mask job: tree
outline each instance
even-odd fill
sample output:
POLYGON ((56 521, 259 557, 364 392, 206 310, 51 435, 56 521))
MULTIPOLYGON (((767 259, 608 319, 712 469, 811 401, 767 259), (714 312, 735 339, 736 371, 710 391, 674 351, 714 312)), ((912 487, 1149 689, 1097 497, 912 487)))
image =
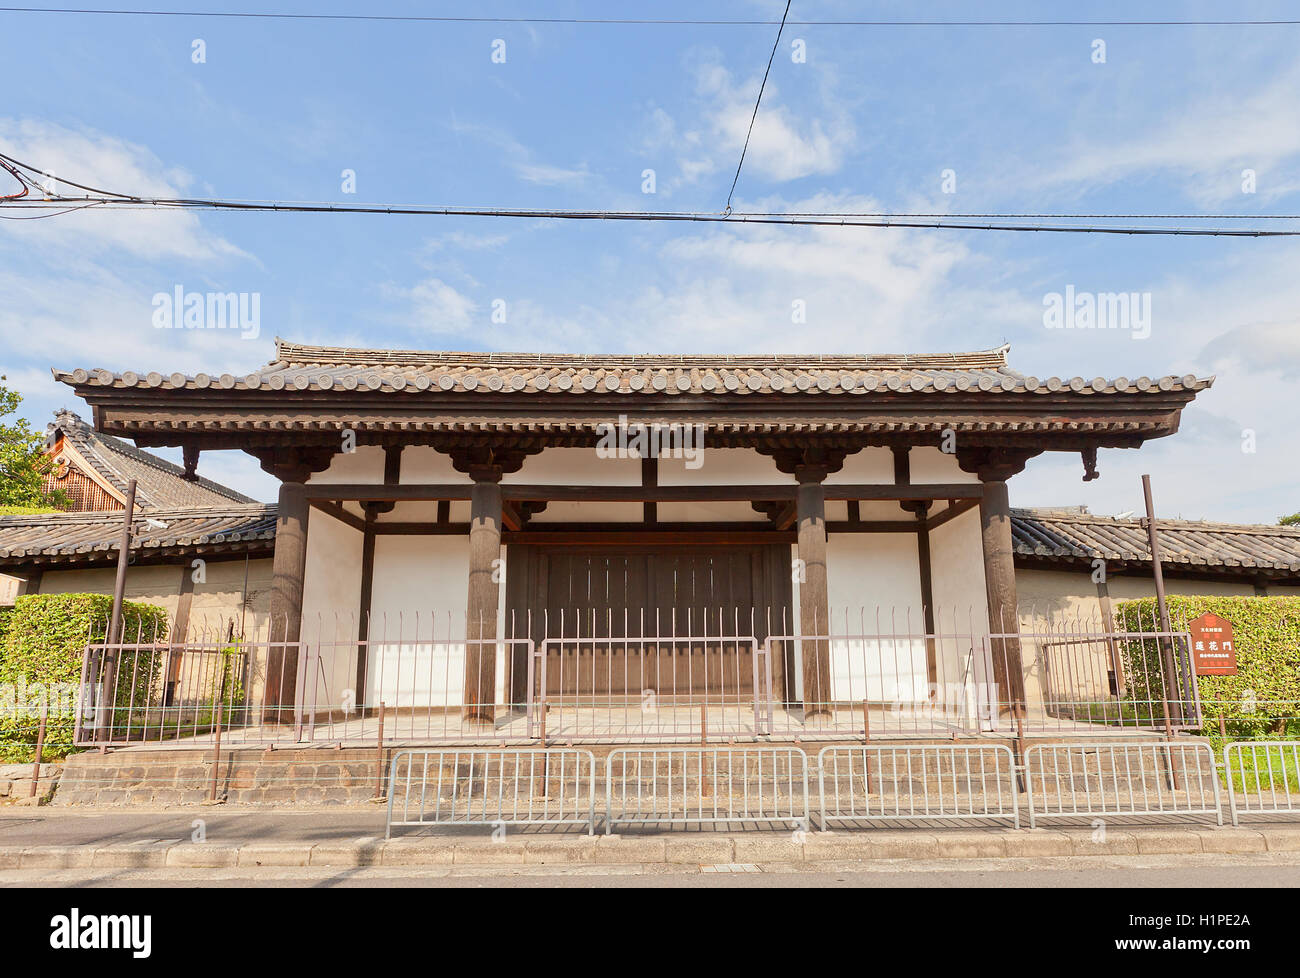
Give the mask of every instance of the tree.
POLYGON ((56 508, 67 503, 66 496, 61 492, 46 493, 43 487, 44 471, 47 460, 42 453, 43 437, 31 429, 28 420, 9 416, 14 415, 22 401, 21 395, 4 386, 5 376, 0 374, 0 507, 39 507, 56 508))
POLYGON ((1279 517, 1279 525, 1287 526, 1300 525, 1300 512, 1298 512, 1290 515, 1279 517))

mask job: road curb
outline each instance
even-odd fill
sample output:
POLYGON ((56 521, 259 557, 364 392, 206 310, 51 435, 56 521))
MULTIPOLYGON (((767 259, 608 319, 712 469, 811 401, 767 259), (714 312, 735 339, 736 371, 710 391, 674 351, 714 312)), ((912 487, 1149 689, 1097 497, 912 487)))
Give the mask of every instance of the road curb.
POLYGON ((495 840, 491 837, 408 837, 385 841, 374 837, 316 843, 262 841, 233 844, 225 842, 120 842, 90 846, 0 846, 0 870, 111 868, 208 868, 318 866, 357 868, 381 866, 652 866, 812 865, 833 862, 859 863, 888 860, 978 860, 1130 855, 1251 854, 1300 851, 1300 827, 1214 828, 1197 826, 1182 828, 1079 829, 828 832, 793 833, 784 837, 716 834, 643 836, 546 837, 519 833, 495 840))

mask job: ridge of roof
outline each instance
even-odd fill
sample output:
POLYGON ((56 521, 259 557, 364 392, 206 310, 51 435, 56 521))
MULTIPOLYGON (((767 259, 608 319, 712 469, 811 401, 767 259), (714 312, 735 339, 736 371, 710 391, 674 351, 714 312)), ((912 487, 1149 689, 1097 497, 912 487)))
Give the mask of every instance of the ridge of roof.
POLYGON ((202 495, 203 490, 223 500, 238 503, 252 503, 256 501, 232 489, 201 476, 196 481, 186 480, 183 468, 118 438, 98 432, 72 410, 62 409, 55 413, 55 420, 48 425, 48 429, 61 431, 85 461, 103 478, 125 495, 131 477, 122 472, 110 454, 121 456, 158 473, 157 481, 137 480, 137 502, 144 508, 152 510, 168 506, 167 497, 178 493, 202 495))
POLYGON ((935 354, 782 354, 760 355, 728 354, 556 354, 513 352, 428 351, 341 347, 296 343, 276 337, 276 358, 267 366, 323 366, 330 365, 426 367, 440 365, 515 367, 523 368, 593 366, 602 368, 689 367, 720 367, 760 369, 778 367, 832 367, 868 369, 1006 369, 1009 344, 986 350, 935 354))
POLYGON ((416 395, 428 391, 472 397, 514 393, 553 396, 576 394, 756 396, 769 394, 822 396, 997 394, 1067 395, 1196 393, 1212 386, 1215 378, 1192 375, 1130 378, 1028 377, 1007 365, 1008 345, 982 351, 949 354, 712 356, 645 354, 611 356, 383 350, 297 344, 276 338, 276 359, 247 375, 111 371, 103 368, 51 369, 55 380, 77 387, 125 389, 256 391, 330 391, 416 395))

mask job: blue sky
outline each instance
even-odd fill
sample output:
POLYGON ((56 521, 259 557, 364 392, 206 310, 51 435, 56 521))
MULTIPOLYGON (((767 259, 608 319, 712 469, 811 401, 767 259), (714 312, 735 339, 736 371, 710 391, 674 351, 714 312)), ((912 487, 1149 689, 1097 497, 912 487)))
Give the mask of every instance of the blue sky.
MULTIPOLYGON (((1087 504, 1097 513, 1141 509, 1140 472, 1151 472, 1162 514, 1263 523, 1300 508, 1300 470, 1287 394, 1300 369, 1300 241, 736 227, 453 218, 110 212, 0 225, 0 366, 38 426, 59 406, 87 409, 48 374, 51 365, 244 373, 271 359, 273 335, 309 342, 432 349, 586 352, 943 352, 1012 344, 1012 366, 1037 376, 1216 374, 1219 382, 1185 413, 1182 432, 1137 451, 1102 451, 1100 481, 1084 484, 1077 456, 1045 455, 1012 482, 1013 505, 1087 504), (152 296, 176 288, 261 293, 261 336, 152 328, 152 296), (1151 336, 1120 330, 1046 330, 1043 297, 1070 285, 1081 291, 1151 293, 1151 336), (807 324, 790 324, 793 301, 806 302, 807 324), (492 322, 493 301, 505 302, 507 322, 492 322)), ((128 192, 243 198, 562 208, 721 210, 775 31, 766 27, 370 23, 0 14, 7 94, 0 112, 0 148, 73 179, 128 192), (343 170, 356 171, 356 194, 342 193, 343 170), (657 193, 642 193, 643 170, 655 170, 657 193), (494 40, 505 41, 505 63, 492 62, 494 40), (192 62, 194 40, 205 42, 206 62, 192 62)), ((794 25, 779 47, 734 205, 737 209, 1300 214, 1300 27, 879 28, 794 25), (1256 172, 1256 192, 1242 193, 1244 169, 1256 172), (943 193, 942 171, 955 171, 956 193, 943 193), (1106 62, 1093 62, 1094 39, 1106 41, 1106 62), (793 42, 805 42, 806 62, 792 60, 793 42)), ((779 18, 782 2, 518 4, 500 0, 474 13, 515 16, 779 18)), ((1286 3, 1092 5, 1088 19, 1294 18, 1286 3)), ((971 19, 970 4, 797 2, 792 19, 971 19)), ((201 470, 263 499, 275 486, 241 453, 210 453, 201 470)), ((1078 19, 1072 4, 980 4, 980 19, 1078 19)), ((462 15, 469 6, 391 2, 367 12, 462 15)), ((274 9, 358 12, 355 2, 306 6, 285 1, 274 9)))

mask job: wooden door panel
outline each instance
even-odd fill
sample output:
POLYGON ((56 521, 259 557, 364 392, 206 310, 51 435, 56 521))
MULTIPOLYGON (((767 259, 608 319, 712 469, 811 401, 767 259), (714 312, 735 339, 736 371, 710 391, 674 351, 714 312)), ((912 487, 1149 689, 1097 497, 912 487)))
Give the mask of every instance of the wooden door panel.
MULTIPOLYGON (((632 697, 652 689, 662 697, 741 696, 752 694, 755 667, 753 650, 748 642, 719 642, 719 636, 753 636, 762 644, 769 627, 790 619, 791 593, 786 546, 621 551, 613 547, 581 552, 570 547, 548 548, 511 545, 511 567, 524 579, 514 583, 507 574, 507 619, 516 635, 528 634, 539 646, 543 638, 560 639, 548 647, 546 678, 547 696, 632 697)), ((520 690, 520 678, 512 677, 512 691, 520 690)))

